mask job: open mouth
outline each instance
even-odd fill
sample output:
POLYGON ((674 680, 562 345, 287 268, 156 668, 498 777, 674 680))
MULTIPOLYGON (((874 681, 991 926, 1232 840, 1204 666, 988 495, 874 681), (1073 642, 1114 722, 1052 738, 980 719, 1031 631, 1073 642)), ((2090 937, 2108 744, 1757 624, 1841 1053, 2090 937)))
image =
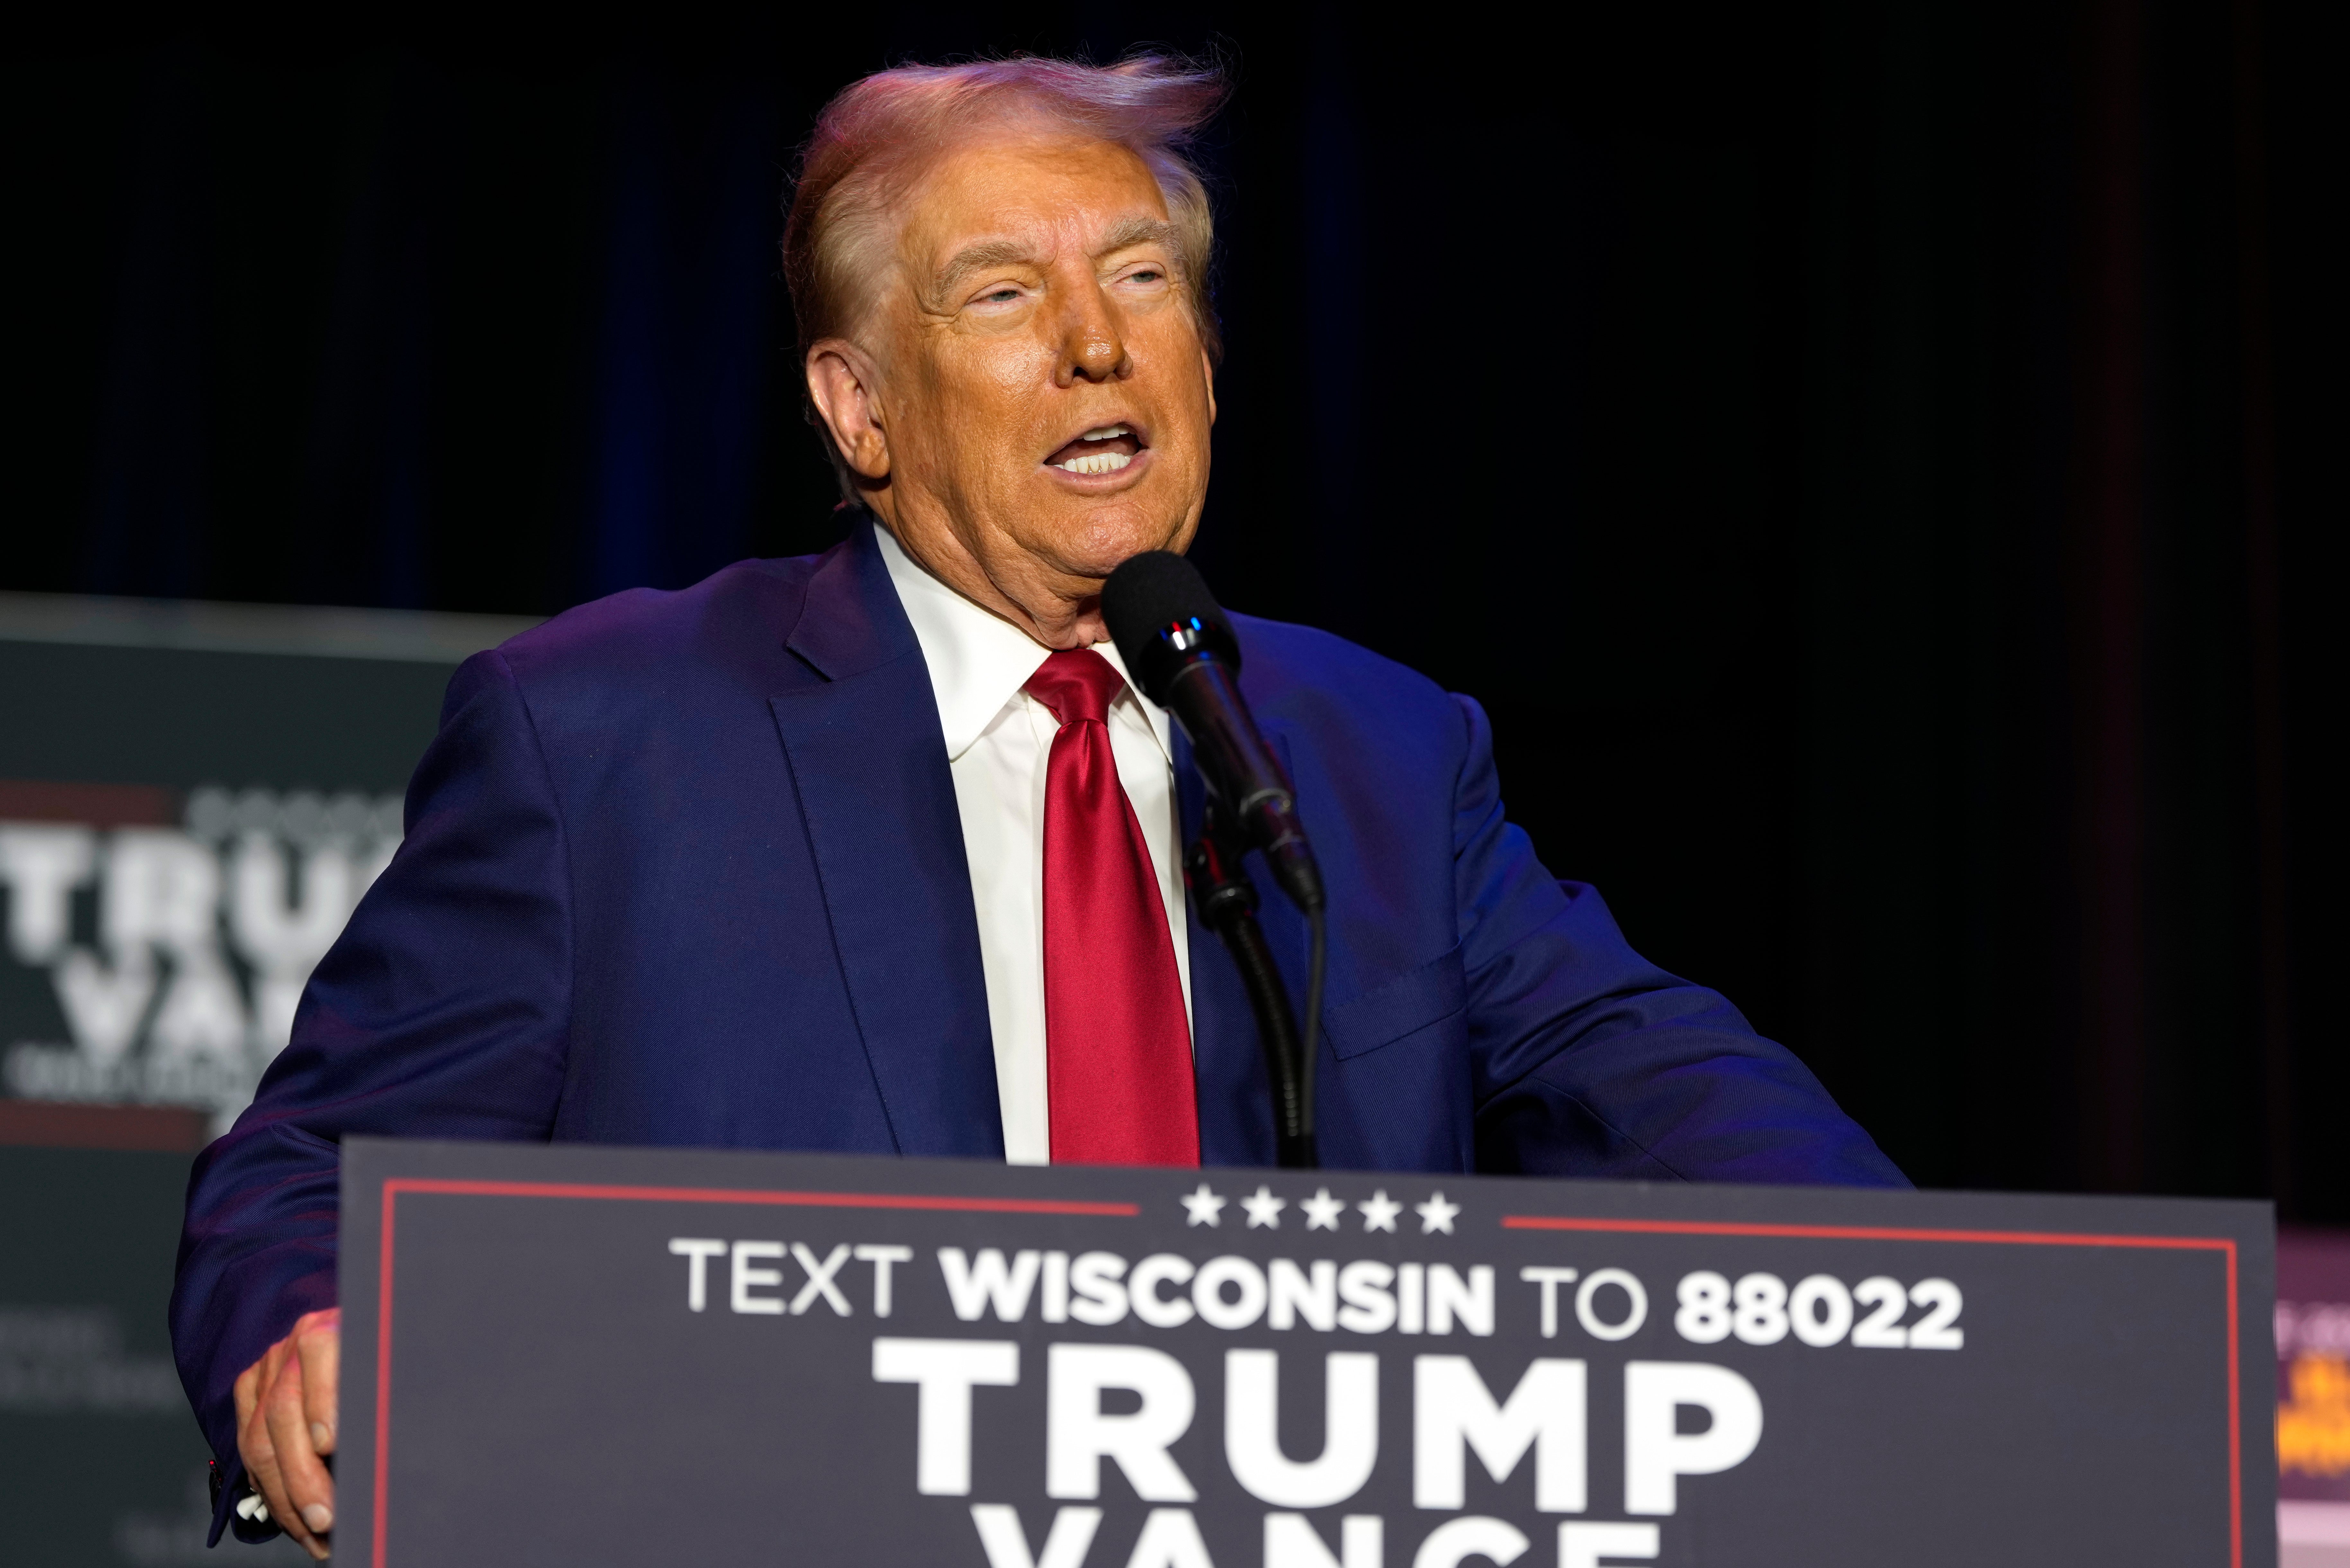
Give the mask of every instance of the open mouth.
POLYGON ((1090 475, 1112 473, 1127 468, 1145 445, 1128 424, 1111 424, 1087 431, 1047 457, 1046 464, 1074 474, 1090 475))

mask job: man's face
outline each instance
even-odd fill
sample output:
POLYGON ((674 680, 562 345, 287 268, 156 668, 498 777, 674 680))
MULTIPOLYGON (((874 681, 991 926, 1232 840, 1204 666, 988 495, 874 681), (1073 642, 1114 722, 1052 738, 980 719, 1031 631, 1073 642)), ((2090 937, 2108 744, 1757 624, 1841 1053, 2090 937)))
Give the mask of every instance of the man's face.
POLYGON ((919 560, 981 603, 1058 647, 1098 629, 1087 601, 1113 567, 1140 550, 1186 548, 1197 526, 1209 475, 1209 431, 1214 414, 1210 367, 1180 270, 1185 265, 1158 184, 1138 156, 1114 144, 1003 131, 951 152, 928 170, 903 204, 897 266, 860 340, 871 356, 863 405, 873 429, 862 443, 845 442, 854 466, 884 483, 871 492, 875 507, 919 560))

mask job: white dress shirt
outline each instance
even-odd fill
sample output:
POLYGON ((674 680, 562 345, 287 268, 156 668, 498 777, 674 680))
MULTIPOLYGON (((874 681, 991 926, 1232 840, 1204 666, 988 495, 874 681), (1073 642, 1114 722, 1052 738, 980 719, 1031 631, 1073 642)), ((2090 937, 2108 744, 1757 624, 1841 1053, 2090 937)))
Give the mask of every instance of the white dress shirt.
MULTIPOLYGON (((961 820, 975 907, 993 1046, 1006 1159, 1018 1164, 1049 1164, 1050 1140, 1043 956, 1043 850, 1047 763, 1058 723, 1050 711, 1021 690, 1050 652, 1006 622, 972 604, 912 561, 885 526, 875 533, 893 584, 920 645, 936 698, 961 820)), ((1166 910, 1188 1019, 1190 1014, 1189 959, 1169 715, 1137 693, 1130 682, 1109 708, 1107 726, 1119 777, 1146 839, 1166 910)), ((1096 648, 1125 677, 1124 662, 1112 644, 1096 648)))

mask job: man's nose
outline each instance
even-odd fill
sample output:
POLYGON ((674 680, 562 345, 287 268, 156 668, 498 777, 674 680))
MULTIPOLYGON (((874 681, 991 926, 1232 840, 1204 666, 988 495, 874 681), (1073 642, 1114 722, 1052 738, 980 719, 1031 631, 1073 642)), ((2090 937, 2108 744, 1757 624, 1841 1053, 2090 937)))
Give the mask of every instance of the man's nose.
POLYGON ((1057 382, 1065 388, 1080 379, 1096 382, 1120 379, 1132 369, 1114 312, 1098 285, 1076 290, 1062 324, 1063 339, 1057 382))

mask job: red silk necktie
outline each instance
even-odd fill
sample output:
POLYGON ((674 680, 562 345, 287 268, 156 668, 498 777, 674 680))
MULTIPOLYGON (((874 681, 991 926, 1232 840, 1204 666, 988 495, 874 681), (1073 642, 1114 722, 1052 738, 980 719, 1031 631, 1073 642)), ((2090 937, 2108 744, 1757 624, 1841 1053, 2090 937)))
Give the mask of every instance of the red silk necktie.
POLYGON ((1043 940, 1051 1157, 1055 1163, 1198 1166, 1199 1140, 1190 1033, 1165 905, 1140 826, 1119 780, 1107 722, 1108 707, 1126 684, 1115 667, 1092 649, 1054 651, 1024 688, 1060 721, 1048 757, 1043 852, 1043 940))

